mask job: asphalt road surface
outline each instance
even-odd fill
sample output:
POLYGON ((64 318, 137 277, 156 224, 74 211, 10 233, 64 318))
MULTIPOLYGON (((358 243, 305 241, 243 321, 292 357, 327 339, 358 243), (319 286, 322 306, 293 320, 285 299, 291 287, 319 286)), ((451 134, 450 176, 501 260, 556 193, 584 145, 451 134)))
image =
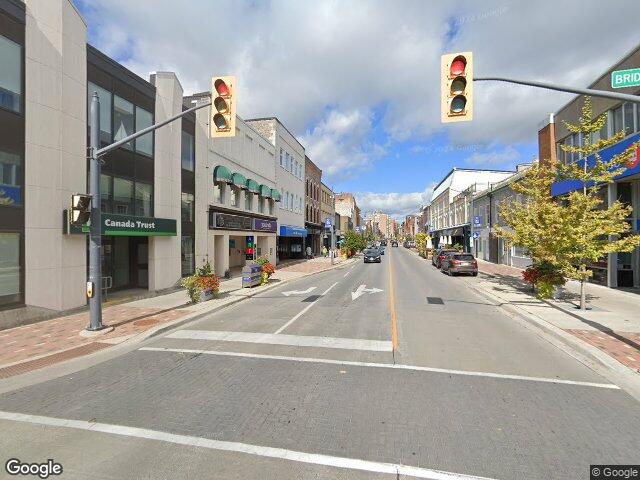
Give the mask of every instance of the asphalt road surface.
POLYGON ((387 248, 382 264, 357 263, 285 284, 139 345, 104 362, 0 394, 0 449, 3 463, 11 457, 30 463, 53 459, 64 467, 61 478, 88 479, 307 479, 486 478, 507 479, 589 479, 589 464, 632 464, 640 461, 640 404, 629 395, 532 332, 467 287, 469 280, 444 275, 403 247, 387 248))

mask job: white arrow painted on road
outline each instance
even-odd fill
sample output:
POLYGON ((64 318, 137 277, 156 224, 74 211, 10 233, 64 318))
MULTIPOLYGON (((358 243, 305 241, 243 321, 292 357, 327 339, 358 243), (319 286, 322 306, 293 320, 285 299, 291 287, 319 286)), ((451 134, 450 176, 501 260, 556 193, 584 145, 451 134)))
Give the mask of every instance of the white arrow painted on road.
POLYGON ((355 291, 351 293, 352 299, 352 301, 356 299, 365 293, 369 293, 369 294, 381 292, 384 290, 376 288, 371 288, 367 289, 365 285, 360 285, 355 291))
POLYGON ((290 291, 282 292, 282 294, 286 296, 295 295, 307 294, 314 290, 317 287, 313 286, 303 291, 290 291))

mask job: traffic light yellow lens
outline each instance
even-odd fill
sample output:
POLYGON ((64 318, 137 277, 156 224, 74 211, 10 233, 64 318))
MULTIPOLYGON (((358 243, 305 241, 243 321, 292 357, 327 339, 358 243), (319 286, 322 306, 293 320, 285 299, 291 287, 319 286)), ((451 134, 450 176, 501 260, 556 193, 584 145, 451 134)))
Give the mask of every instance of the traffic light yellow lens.
POLYGON ((216 109, 219 113, 226 113, 229 111, 229 107, 227 103, 223 98, 219 97, 217 97, 214 101, 214 105, 216 109))
POLYGON ((452 82, 451 87, 451 94, 453 95, 457 95, 463 93, 466 87, 466 80, 462 77, 458 77, 452 82))
POLYGON ((228 125, 226 120, 222 114, 219 113, 215 115, 214 116, 213 120, 215 125, 218 130, 227 129, 228 125))
POLYGON ((456 114, 461 113, 464 111, 466 104, 466 98, 462 95, 457 95, 452 99, 450 109, 452 113, 456 114))

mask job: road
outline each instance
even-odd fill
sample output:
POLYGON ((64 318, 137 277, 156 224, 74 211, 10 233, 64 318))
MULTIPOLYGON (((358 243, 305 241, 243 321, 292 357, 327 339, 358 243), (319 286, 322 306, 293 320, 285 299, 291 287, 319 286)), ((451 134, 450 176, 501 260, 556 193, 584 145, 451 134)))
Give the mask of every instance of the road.
POLYGON ((565 479, 588 478, 590 463, 638 464, 640 445, 640 407, 635 399, 519 323, 467 287, 471 279, 447 277, 405 248, 388 248, 381 264, 356 264, 289 282, 142 344, 102 363, 0 395, 0 453, 29 463, 52 458, 64 466, 63 478, 92 479, 150 478, 281 479, 365 479, 428 478, 565 479))

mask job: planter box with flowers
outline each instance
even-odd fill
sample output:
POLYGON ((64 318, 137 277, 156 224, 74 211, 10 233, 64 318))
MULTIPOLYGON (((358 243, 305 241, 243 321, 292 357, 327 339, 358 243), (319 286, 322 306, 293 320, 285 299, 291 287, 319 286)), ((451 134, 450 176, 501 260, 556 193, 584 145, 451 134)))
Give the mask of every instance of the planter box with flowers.
POLYGON ((266 257, 259 257, 256 261, 262 268, 261 281, 261 285, 266 285, 271 277, 275 271, 274 267, 269 261, 266 257))
POLYGON ((210 264, 207 262, 206 264, 196 270, 196 273, 192 276, 183 278, 181 284, 186 289, 191 301, 194 303, 209 300, 216 297, 219 291, 219 279, 212 271, 210 264))

